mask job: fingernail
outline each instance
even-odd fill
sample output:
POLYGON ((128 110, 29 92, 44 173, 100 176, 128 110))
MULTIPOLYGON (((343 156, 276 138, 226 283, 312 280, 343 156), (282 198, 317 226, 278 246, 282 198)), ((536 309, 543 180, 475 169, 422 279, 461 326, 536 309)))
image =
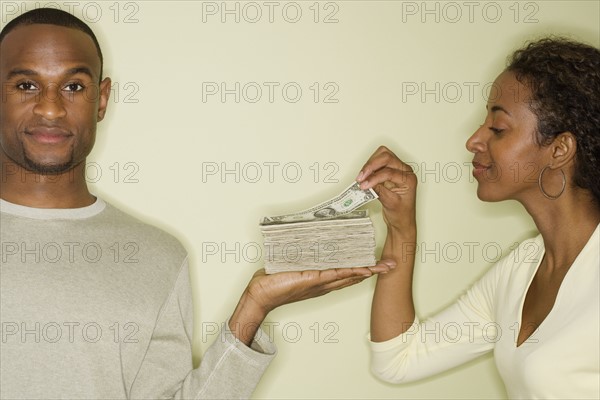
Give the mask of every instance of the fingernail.
POLYGON ((363 178, 364 176, 364 172, 362 171, 361 170, 356 178, 356 181, 360 182, 363 178))
POLYGON ((364 190, 367 186, 368 185, 368 181, 364 181, 360 183, 359 186, 360 188, 364 190))

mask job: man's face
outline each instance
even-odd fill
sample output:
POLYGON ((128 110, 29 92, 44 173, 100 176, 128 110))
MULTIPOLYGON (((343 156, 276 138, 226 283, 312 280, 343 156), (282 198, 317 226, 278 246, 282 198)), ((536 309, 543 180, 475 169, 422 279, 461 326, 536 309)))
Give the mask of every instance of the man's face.
POLYGON ((110 91, 110 79, 106 79, 99 84, 100 60, 95 46, 91 38, 80 30, 45 24, 37 24, 18 27, 6 35, 0 46, 0 79, 1 83, 0 116, 0 158, 3 163, 12 162, 30 171, 41 174, 56 174, 65 172, 83 162, 93 147, 97 122, 103 119, 105 113, 110 91))

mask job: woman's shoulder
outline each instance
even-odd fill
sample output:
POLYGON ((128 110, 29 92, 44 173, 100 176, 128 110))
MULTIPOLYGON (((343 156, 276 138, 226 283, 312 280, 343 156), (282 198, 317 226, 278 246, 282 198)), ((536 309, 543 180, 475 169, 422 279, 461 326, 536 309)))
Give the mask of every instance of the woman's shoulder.
POLYGON ((526 279, 537 267, 541 261, 544 255, 544 243, 541 235, 538 234, 522 241, 515 246, 511 246, 512 250, 495 263, 488 271, 483 279, 493 282, 497 284, 502 281, 506 282, 516 279, 526 279))
POLYGON ((544 255, 545 250, 544 246, 544 242, 541 234, 537 233, 536 235, 522 241, 510 252, 499 261, 504 265, 504 268, 513 268, 517 267, 521 268, 525 266, 534 267, 540 262, 544 255))

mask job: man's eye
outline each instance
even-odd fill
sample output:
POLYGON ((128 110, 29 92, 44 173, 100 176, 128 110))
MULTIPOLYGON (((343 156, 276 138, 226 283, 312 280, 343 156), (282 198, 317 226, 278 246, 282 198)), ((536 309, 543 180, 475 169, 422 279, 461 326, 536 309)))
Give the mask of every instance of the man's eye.
POLYGON ((496 128, 494 127, 490 127, 489 129, 497 135, 503 132, 505 130, 503 129, 496 128))
POLYGON ((37 90, 37 89, 36 85, 32 82, 24 82, 17 84, 17 88, 21 90, 28 91, 30 91, 37 90))
POLYGON ((71 83, 67 85, 66 85, 64 89, 65 90, 71 92, 77 92, 83 90, 84 88, 81 84, 77 83, 71 83))

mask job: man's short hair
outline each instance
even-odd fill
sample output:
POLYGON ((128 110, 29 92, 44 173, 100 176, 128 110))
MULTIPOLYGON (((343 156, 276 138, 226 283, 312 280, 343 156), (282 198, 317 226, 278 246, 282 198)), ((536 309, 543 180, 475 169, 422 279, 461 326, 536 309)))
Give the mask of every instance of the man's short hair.
POLYGON ((37 8, 29 11, 13 19, 4 27, 0 33, 0 46, 6 35, 19 26, 39 24, 46 24, 59 26, 76 29, 85 33, 90 36, 96 47, 98 55, 100 59, 100 80, 102 79, 103 61, 103 57, 99 43, 95 35, 89 26, 83 21, 69 13, 58 9, 50 8, 37 8))

